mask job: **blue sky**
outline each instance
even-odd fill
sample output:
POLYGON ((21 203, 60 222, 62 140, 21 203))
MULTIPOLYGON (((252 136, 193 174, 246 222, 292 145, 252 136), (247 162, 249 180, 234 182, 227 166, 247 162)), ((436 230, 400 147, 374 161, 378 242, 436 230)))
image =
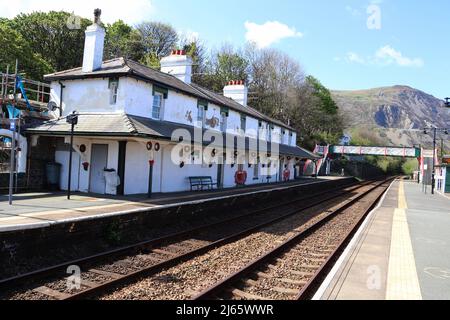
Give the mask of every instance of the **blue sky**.
POLYGON ((302 65, 306 73, 317 77, 330 89, 361 89, 399 84, 412 86, 441 98, 450 96, 450 1, 446 0, 313 0, 229 0, 225 1, 201 0, 126 0, 127 6, 108 0, 79 0, 75 2, 23 0, 13 1, 0 0, 0 7, 5 8, 0 15, 13 16, 19 12, 38 10, 62 9, 89 17, 96 6, 103 9, 103 19, 108 22, 120 18, 132 24, 145 20, 157 20, 170 23, 179 31, 197 35, 211 47, 219 47, 224 41, 240 47, 248 40, 256 41, 261 47, 273 47, 287 52, 302 65))

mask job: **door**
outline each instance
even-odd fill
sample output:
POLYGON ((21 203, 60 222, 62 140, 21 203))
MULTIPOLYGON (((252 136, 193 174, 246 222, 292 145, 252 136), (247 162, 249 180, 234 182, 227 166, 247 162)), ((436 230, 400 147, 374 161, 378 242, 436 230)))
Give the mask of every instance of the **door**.
POLYGON ((90 181, 90 187, 89 191, 93 193, 101 194, 105 194, 106 186, 106 181, 104 175, 104 169, 107 168, 108 149, 108 145, 100 144, 92 144, 91 160, 90 181))
POLYGON ((278 180, 279 182, 283 182, 284 180, 283 174, 285 163, 284 158, 282 161, 280 158, 279 165, 278 180))

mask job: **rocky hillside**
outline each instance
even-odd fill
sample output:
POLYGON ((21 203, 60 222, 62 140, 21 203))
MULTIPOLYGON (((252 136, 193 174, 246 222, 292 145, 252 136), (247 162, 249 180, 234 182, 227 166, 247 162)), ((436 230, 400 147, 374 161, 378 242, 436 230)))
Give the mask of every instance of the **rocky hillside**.
MULTIPOLYGON (((450 110, 443 108, 443 101, 421 91, 405 86, 393 86, 366 90, 352 91, 333 91, 332 94, 346 120, 349 133, 368 130, 378 137, 379 141, 387 145, 396 145, 411 146, 417 144, 432 146, 432 138, 423 134, 423 129, 433 124, 441 128, 448 127, 450 122, 450 110)), ((450 150, 450 137, 441 135, 447 142, 446 147, 450 150)))

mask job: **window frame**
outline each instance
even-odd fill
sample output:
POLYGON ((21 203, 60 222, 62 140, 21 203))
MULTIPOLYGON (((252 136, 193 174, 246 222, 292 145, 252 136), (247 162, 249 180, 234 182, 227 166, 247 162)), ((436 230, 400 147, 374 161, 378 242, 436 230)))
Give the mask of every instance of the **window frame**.
POLYGON ((153 95, 152 108, 152 113, 151 115, 152 119, 158 120, 162 120, 162 114, 164 103, 164 94, 160 92, 156 91, 155 91, 153 95), (160 97, 160 101, 158 109, 158 117, 155 117, 155 101, 156 97, 160 97))
POLYGON ((268 142, 272 142, 272 125, 268 123, 266 127, 267 132, 266 134, 266 138, 268 142))
POLYGON ((240 127, 241 131, 245 136, 246 132, 246 127, 247 123, 246 119, 247 120, 245 115, 241 115, 240 120, 240 127))
POLYGON ((227 132, 227 124, 228 116, 227 112, 226 112, 222 110, 220 113, 220 131, 224 133, 227 132))
POLYGON ((115 105, 117 104, 118 94, 119 82, 119 78, 109 78, 108 89, 109 87, 109 104, 111 105, 115 105))

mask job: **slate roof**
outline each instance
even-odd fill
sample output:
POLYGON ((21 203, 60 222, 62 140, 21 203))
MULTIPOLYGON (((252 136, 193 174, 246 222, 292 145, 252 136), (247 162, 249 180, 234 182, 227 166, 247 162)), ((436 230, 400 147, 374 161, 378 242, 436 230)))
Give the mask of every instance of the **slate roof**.
MULTIPOLYGON (((172 133, 177 129, 185 129, 194 137, 194 127, 165 121, 159 121, 147 118, 139 117, 122 113, 84 113, 79 115, 78 123, 74 129, 74 135, 79 136, 92 136, 131 137, 152 138, 168 140, 172 140, 172 133)), ((33 125, 25 129, 27 134, 35 134, 67 136, 71 129, 71 125, 67 123, 65 118, 55 120, 33 125)), ((306 159, 316 159, 321 158, 316 155, 299 147, 295 147, 279 144, 279 150, 282 155, 289 155, 306 159)), ((227 138, 237 136, 228 134, 226 135, 219 133, 222 137, 224 146, 227 138)), ((249 150, 251 145, 251 139, 247 137, 245 143, 246 150, 249 150)), ((213 141, 204 141, 205 144, 209 144, 213 141)), ((268 151, 270 152, 270 144, 268 144, 268 151)))
POLYGON ((287 129, 295 131, 295 129, 278 120, 271 118, 248 106, 244 106, 231 99, 193 83, 188 84, 169 74, 161 72, 131 60, 123 58, 118 58, 104 61, 100 69, 90 72, 83 72, 81 67, 73 69, 62 71, 47 75, 43 78, 47 81, 70 80, 104 77, 112 76, 116 77, 125 76, 133 77, 168 87, 174 90, 179 91, 197 98, 204 99, 220 106, 224 106, 239 112, 280 126, 287 129))

